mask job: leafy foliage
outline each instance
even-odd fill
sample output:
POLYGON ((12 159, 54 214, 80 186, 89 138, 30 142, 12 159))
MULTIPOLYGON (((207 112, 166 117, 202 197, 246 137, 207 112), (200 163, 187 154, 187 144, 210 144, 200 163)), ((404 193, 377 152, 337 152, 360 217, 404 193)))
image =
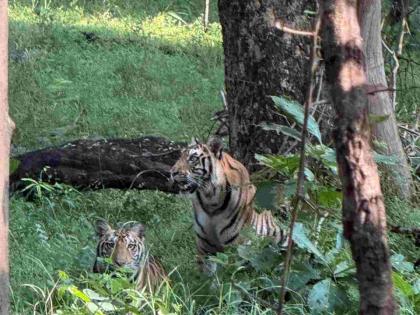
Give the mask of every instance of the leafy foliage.
MULTIPOLYGON (((217 91, 223 86, 223 62, 220 26, 212 22, 207 33, 203 31, 200 18, 203 2, 179 0, 111 1, 42 1, 10 0, 9 4, 10 26, 10 108, 17 127, 12 149, 15 154, 77 138, 112 137, 136 137, 142 134, 169 135, 172 139, 187 140, 193 135, 205 138, 212 126, 210 115, 221 106, 217 91)), ((16 195, 11 197, 10 246, 13 314, 89 314, 136 313, 187 314, 275 314, 269 307, 277 302, 284 255, 282 249, 246 230, 243 235, 251 240, 251 244, 243 244, 213 258, 218 267, 215 277, 205 278, 196 269, 194 237, 191 227, 191 207, 188 201, 156 192, 86 191, 82 193, 64 185, 51 185, 35 180, 27 180, 26 193, 32 201, 16 195), (139 221, 144 223, 151 251, 160 257, 166 270, 171 271, 171 283, 154 296, 137 292, 125 273, 97 275, 90 272, 93 262, 96 238, 92 224, 100 216, 112 222, 139 221)), ((320 143, 319 128, 311 120, 310 134, 318 141, 307 149, 310 159, 305 174, 307 178, 306 193, 311 205, 305 206, 295 230, 296 253, 288 283, 288 299, 286 310, 289 314, 326 313, 354 313, 358 303, 358 294, 354 268, 348 247, 342 238, 340 217, 341 193, 337 188, 337 169, 334 150, 320 143)), ((410 239, 390 234, 390 245, 393 251, 394 281, 402 314, 419 314, 420 278, 411 264, 418 256, 410 239)), ((287 205, 295 190, 298 156, 259 156, 259 160, 280 174, 285 180, 281 205, 287 205)), ((387 197, 387 211, 392 223, 408 226, 420 220, 419 209, 408 203, 387 197)), ((298 125, 296 130, 288 126, 264 126, 298 139, 303 115, 301 105, 278 97, 278 108, 298 125)), ((397 113, 409 122, 415 115, 415 92, 398 94, 397 113)), ((217 21, 216 1, 211 1, 211 21, 217 21)), ((278 200, 274 198, 268 205, 280 217, 278 200)), ((12 159, 10 165, 12 171, 19 165, 12 159)), ((287 218, 280 224, 287 226, 287 218)), ((277 189, 279 183, 270 183, 277 189)))
MULTIPOLYGON (((304 120, 304 115, 303 106, 296 102, 287 99, 283 97, 271 96, 273 101, 280 109, 282 111, 290 117, 302 127, 304 120)), ((322 145, 321 134, 318 124, 311 115, 308 119, 308 132, 314 136, 322 145)))

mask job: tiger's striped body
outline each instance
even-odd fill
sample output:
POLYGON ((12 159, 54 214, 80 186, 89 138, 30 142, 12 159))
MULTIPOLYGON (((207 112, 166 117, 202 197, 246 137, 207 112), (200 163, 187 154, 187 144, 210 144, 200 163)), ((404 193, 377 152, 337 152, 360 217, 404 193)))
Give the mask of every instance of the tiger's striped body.
POLYGON ((264 236, 272 236, 276 241, 280 240, 280 230, 274 221, 273 217, 269 211, 259 214, 254 211, 253 205, 256 189, 254 185, 250 183, 249 173, 243 165, 228 154, 222 151, 222 144, 216 140, 212 140, 208 145, 196 142, 192 143, 187 150, 183 151, 180 158, 172 168, 171 173, 173 180, 180 188, 181 192, 186 193, 191 197, 194 211, 194 226, 196 237, 199 263, 202 264, 205 256, 214 254, 223 251, 225 247, 237 241, 242 228, 247 225, 252 225, 258 234, 264 236))
POLYGON ((126 228, 124 227, 117 230, 112 229, 110 225, 103 220, 96 221, 96 228, 99 239, 95 261, 93 268, 94 272, 102 273, 111 268, 125 267, 133 270, 133 279, 136 283, 136 286, 139 291, 146 289, 151 293, 154 292, 167 277, 166 273, 158 260, 151 256, 145 246, 144 229, 143 225, 139 224, 126 228), (111 258, 112 262, 112 266, 107 266, 97 258, 111 258))

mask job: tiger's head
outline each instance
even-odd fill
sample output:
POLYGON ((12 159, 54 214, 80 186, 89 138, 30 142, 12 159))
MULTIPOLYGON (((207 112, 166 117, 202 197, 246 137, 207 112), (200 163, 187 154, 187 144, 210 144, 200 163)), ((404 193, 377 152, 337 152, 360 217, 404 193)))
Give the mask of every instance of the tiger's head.
POLYGON ((115 268, 124 267, 132 270, 137 271, 143 258, 147 255, 145 247, 144 230, 144 226, 140 223, 127 227, 126 223, 122 228, 115 230, 103 219, 96 220, 96 232, 99 239, 97 247, 97 255, 93 269, 94 272, 102 272, 106 271, 107 267, 115 268), (112 264, 111 266, 107 266, 98 260, 99 257, 104 258, 111 258, 112 264))
POLYGON ((193 193, 198 189, 206 187, 211 180, 214 184, 219 179, 223 177, 222 170, 220 166, 220 161, 223 156, 223 145, 220 138, 211 138, 207 144, 201 143, 196 139, 194 137, 189 146, 181 152, 181 156, 171 169, 171 179, 179 188, 182 193, 193 193))

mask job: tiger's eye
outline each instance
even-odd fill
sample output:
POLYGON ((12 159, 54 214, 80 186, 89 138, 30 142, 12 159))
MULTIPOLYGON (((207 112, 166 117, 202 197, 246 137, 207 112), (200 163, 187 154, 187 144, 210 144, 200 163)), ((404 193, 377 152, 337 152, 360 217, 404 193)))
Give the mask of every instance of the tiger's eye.
POLYGON ((136 245, 134 244, 129 244, 128 247, 130 250, 135 250, 136 249, 136 245))
POLYGON ((198 157, 196 156, 191 156, 190 158, 189 156, 189 161, 190 163, 194 163, 198 161, 198 157))

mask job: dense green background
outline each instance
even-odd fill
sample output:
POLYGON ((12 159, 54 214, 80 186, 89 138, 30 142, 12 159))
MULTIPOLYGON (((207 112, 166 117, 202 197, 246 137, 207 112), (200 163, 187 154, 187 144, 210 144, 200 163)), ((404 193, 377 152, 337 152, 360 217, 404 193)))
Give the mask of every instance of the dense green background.
MULTIPOLYGON (((216 1, 212 1, 210 30, 205 34, 200 19, 204 1, 166 0, 134 1, 45 1, 9 1, 10 27, 10 91, 10 110, 17 127, 13 140, 13 154, 83 138, 119 137, 130 138, 152 134, 165 136, 178 140, 186 140, 194 136, 206 138, 213 126, 209 119, 214 111, 222 108, 218 92, 223 86, 223 56, 220 26, 217 22, 216 1), (82 32, 93 32, 97 35, 93 41, 88 41, 82 32)), ((28 202, 16 195, 11 198, 11 225, 10 240, 13 311, 18 314, 28 314, 35 310, 43 314, 41 305, 57 278, 56 271, 64 270, 75 278, 90 270, 94 255, 95 237, 92 225, 96 217, 104 217, 114 223, 135 220, 145 223, 148 227, 148 236, 152 252, 160 256, 167 270, 177 269, 177 282, 181 276, 191 289, 199 287, 202 281, 195 269, 195 254, 190 205, 188 200, 156 192, 118 191, 88 192, 80 193, 64 187, 28 202)), ((390 221, 407 227, 420 220, 419 209, 398 200, 397 196, 387 195, 387 208, 390 221)), ((411 122, 418 103, 418 93, 406 92, 400 100, 398 111, 400 120, 411 122)), ((412 260, 418 255, 409 239, 392 236, 390 242, 392 250, 402 253, 412 260)), ((420 82, 415 76, 410 76, 411 82, 420 82)), ((332 224, 338 223, 339 211, 332 224)))

